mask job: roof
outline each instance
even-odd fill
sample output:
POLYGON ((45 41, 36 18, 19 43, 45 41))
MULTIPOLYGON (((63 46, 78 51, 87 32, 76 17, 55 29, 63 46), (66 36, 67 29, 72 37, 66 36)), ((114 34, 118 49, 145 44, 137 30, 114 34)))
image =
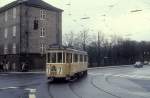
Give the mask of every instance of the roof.
POLYGON ((6 11, 7 10, 11 8, 21 4, 25 4, 25 5, 33 7, 42 8, 48 10, 59 12, 62 12, 64 10, 55 7, 41 0, 18 0, 14 1, 8 4, 1 8, 0 7, 0 12, 6 11))
POLYGON ((53 45, 51 46, 47 49, 47 52, 54 51, 68 51, 81 54, 87 55, 87 52, 82 50, 79 50, 68 47, 64 46, 53 45))

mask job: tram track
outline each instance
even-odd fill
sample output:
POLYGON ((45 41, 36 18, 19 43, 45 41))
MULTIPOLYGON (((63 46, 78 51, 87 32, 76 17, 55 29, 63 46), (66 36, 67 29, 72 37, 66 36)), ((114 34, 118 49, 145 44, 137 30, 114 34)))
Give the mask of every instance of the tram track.
POLYGON ((94 81, 94 77, 92 77, 90 82, 92 86, 99 90, 100 91, 104 92, 114 97, 119 98, 123 98, 121 97, 116 95, 111 93, 111 92, 108 91, 103 89, 103 88, 98 87, 95 83, 94 85, 93 79, 94 81))
POLYGON ((52 95, 51 90, 52 84, 48 85, 48 89, 47 87, 48 91, 48 94, 50 98, 54 98, 53 93, 52 95))
MULTIPOLYGON (((65 87, 68 88, 68 89, 71 93, 72 94, 77 97, 74 98, 83 98, 83 97, 76 93, 72 87, 72 83, 65 83, 65 87)), ((54 85, 50 83, 49 82, 48 86, 47 90, 48 88, 48 94, 49 98, 55 98, 53 94, 52 93, 52 89, 53 87, 52 86, 56 87, 54 86, 56 85, 54 85)))
POLYGON ((69 83, 68 85, 70 89, 73 93, 74 94, 79 98, 84 98, 82 96, 76 93, 71 85, 73 84, 69 83))

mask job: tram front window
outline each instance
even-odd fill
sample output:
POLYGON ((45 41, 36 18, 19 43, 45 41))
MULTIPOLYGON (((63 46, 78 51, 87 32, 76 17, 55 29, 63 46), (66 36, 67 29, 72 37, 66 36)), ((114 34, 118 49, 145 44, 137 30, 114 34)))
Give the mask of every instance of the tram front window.
POLYGON ((63 57, 65 57, 65 55, 63 56, 61 52, 57 52, 55 53, 48 53, 47 56, 47 62, 50 63, 61 63, 65 62, 65 58, 63 57), (62 59, 64 58, 64 60, 62 59))
POLYGON ((47 59, 48 63, 56 63, 56 53, 48 53, 47 55, 47 59))

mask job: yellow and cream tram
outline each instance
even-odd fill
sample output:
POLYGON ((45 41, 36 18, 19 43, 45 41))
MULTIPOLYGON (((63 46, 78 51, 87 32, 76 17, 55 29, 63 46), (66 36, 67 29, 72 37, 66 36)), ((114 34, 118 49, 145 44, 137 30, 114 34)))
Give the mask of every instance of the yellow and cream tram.
POLYGON ((57 48, 51 48, 47 50, 46 55, 46 74, 48 79, 53 79, 57 78, 60 79, 65 78, 63 79, 69 80, 73 79, 75 77, 79 77, 87 74, 88 60, 88 56, 86 52, 85 51, 81 51, 73 49, 63 47, 59 48, 61 47, 57 48))

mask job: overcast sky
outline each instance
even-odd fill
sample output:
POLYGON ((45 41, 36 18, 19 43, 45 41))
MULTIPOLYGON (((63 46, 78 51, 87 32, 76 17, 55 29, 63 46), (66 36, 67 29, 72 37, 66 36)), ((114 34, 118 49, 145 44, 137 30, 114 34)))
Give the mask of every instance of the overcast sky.
MULTIPOLYGON (((91 33, 95 33, 96 35, 96 32, 100 31, 104 33, 109 36, 113 34, 116 34, 126 38, 134 39, 139 41, 144 40, 150 41, 150 0, 43 0, 55 6, 64 10, 63 15, 63 34, 71 31, 76 32, 78 32, 84 29, 89 29, 91 33)), ((0 0, 0 6, 2 6, 8 3, 12 2, 12 0, 0 0)))

